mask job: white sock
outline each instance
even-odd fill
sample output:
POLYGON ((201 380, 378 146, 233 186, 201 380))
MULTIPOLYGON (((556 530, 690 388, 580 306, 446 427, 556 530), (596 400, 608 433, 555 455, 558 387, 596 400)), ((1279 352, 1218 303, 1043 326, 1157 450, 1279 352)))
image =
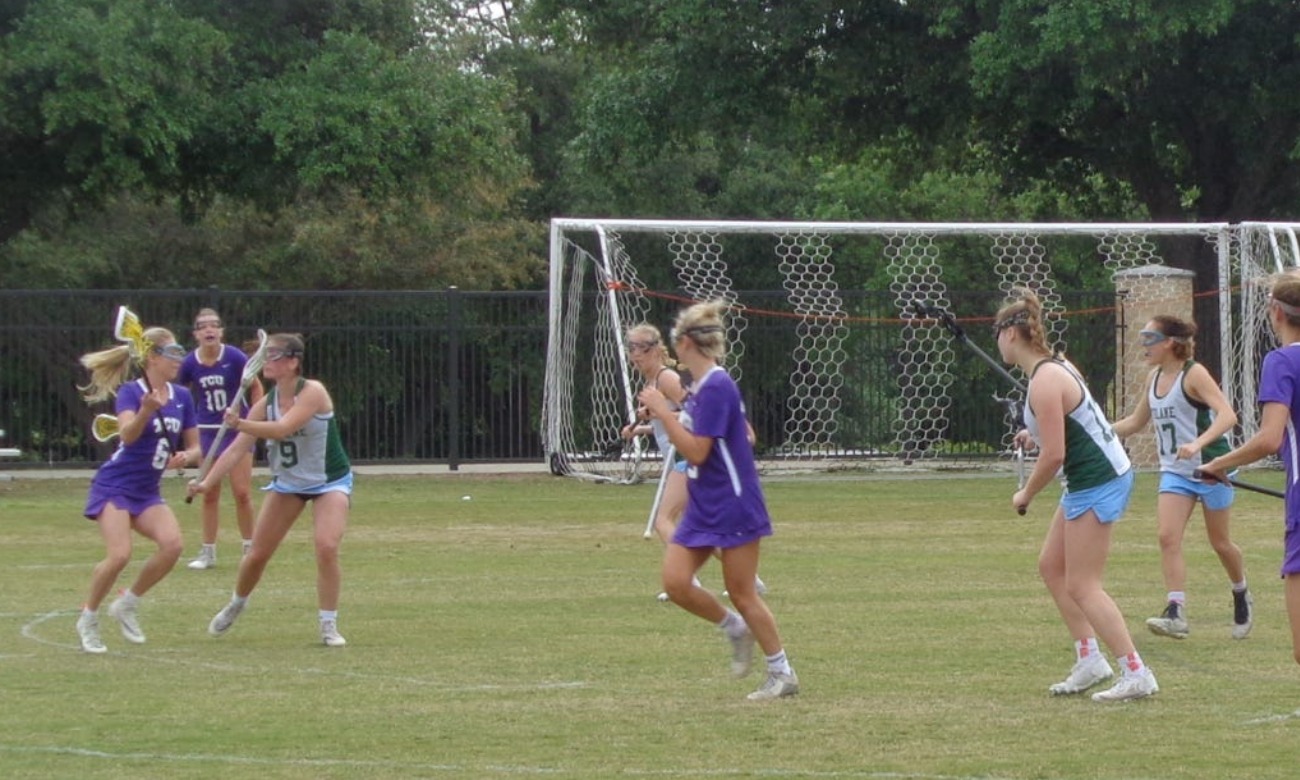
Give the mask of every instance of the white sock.
POLYGON ((1240 582, 1236 582, 1232 583, 1232 590, 1238 593, 1247 591, 1248 589, 1246 581, 1244 577, 1240 582))
POLYGON ((247 554, 251 548, 252 544, 252 539, 242 539, 242 553, 247 554))
POLYGON ((748 628, 742 617, 737 613, 728 609, 723 619, 717 624, 726 634, 729 638, 736 638, 744 635, 748 628))
POLYGON ((238 606, 245 606, 248 600, 248 597, 242 597, 232 593, 231 604, 238 606))
POLYGON ((1146 668, 1144 662, 1136 650, 1131 653, 1118 659, 1125 674, 1141 674, 1146 668))
POLYGON ((769 674, 783 674, 788 675, 792 674, 792 669, 788 661, 785 651, 783 649, 774 654, 766 656, 767 667, 769 674))
POLYGON ((1185 605, 1185 592, 1181 591, 1170 591, 1167 595, 1167 600, 1178 604, 1181 606, 1185 605))
POLYGON ((139 597, 132 592, 130 588, 121 590, 120 599, 127 607, 134 607, 138 605, 139 601, 139 597))
POLYGON ((337 610, 323 610, 319 610, 319 618, 320 622, 331 621, 337 622, 337 610))
POLYGON ((1075 642, 1076 650, 1076 660, 1080 660, 1097 655, 1100 651, 1096 637, 1090 637, 1085 640, 1075 642))

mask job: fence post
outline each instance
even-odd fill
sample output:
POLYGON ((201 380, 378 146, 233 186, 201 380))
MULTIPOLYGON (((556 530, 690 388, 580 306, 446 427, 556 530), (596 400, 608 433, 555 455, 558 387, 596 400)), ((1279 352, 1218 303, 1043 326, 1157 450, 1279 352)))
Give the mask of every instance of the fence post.
POLYGON ((449 370, 448 387, 448 467, 450 471, 458 471, 461 454, 460 449, 461 425, 460 421, 461 393, 460 371, 461 367, 461 345, 462 315, 459 289, 454 285, 447 288, 448 300, 448 348, 447 365, 449 370))

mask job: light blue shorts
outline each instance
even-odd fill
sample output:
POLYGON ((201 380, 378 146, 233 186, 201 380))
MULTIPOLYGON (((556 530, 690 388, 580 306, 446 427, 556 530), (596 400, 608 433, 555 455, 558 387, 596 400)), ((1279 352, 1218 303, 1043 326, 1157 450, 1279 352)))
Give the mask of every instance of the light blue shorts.
POLYGON ((1127 472, 1103 484, 1077 491, 1067 491, 1062 496, 1060 502, 1066 521, 1075 519, 1092 509, 1101 523, 1110 523, 1119 519, 1125 511, 1131 495, 1135 479, 1131 467, 1127 472))
POLYGON ((674 460, 672 468, 676 472, 685 474, 689 466, 688 462, 683 458, 678 458, 674 460))
POLYGON ((353 472, 349 471, 346 475, 333 481, 309 487, 291 486, 281 483, 277 477, 269 484, 262 490, 286 494, 295 495, 306 500, 329 493, 336 492, 351 496, 353 489, 353 472))
POLYGON ((1162 472, 1158 492, 1176 494, 1200 500, 1207 510, 1220 510, 1229 508, 1234 503, 1235 491, 1231 485, 1216 482, 1211 483, 1190 479, 1181 475, 1169 472, 1162 472))

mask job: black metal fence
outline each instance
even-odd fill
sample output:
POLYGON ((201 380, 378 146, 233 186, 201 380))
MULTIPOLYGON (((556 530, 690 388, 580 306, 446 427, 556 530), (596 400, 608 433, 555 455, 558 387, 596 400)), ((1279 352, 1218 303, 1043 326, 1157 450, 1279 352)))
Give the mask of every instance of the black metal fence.
MULTIPOLYGON (((81 354, 111 345, 114 313, 119 305, 129 305, 147 325, 168 326, 182 343, 189 343, 192 319, 200 307, 214 307, 225 321, 227 342, 239 345, 261 327, 270 332, 301 332, 306 338, 305 374, 323 380, 332 394, 348 452, 357 463, 464 463, 478 461, 544 461, 540 432, 548 323, 547 292, 390 291, 254 292, 207 289, 176 291, 0 291, 0 428, 6 432, 0 446, 21 448, 23 458, 6 466, 89 466, 104 460, 110 449, 89 436, 91 419, 106 408, 88 408, 76 389, 87 377, 77 362, 81 354)), ((879 313, 880 319, 853 325, 855 353, 844 369, 845 403, 863 413, 855 415, 856 437, 871 443, 888 439, 900 388, 890 357, 899 342, 900 324, 889 321, 892 293, 855 290, 851 310, 879 313)), ((787 324, 755 324, 746 340, 743 390, 760 442, 782 440, 791 356, 787 324)), ((1008 390, 980 359, 956 345, 954 407, 946 440, 964 444, 947 454, 985 456, 996 450, 1005 426, 991 396, 1008 390)), ((1087 371, 1095 393, 1112 399, 1123 378, 1114 376, 1117 322, 1110 293, 1065 293, 1065 309, 1092 312, 1070 320, 1070 356, 1087 371)), ((974 293, 953 297, 958 316, 988 316, 999 295, 974 293)), ((993 350, 985 331, 972 329, 972 338, 993 350)))

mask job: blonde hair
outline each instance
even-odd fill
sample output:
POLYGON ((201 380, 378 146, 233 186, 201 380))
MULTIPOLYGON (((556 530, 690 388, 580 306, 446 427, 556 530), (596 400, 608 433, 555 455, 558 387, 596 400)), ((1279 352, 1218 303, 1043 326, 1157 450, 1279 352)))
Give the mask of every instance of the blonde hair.
POLYGON ((1054 350, 1047 343, 1046 332, 1042 323, 1042 305, 1036 294, 1027 288, 1014 288, 1012 292, 1012 296, 998 311, 995 318, 995 325, 1000 328, 1014 328, 1027 340, 1031 347, 1048 354, 1054 354, 1054 350))
POLYGON ((666 345, 663 341, 661 333, 657 327, 648 323, 640 323, 628 329, 626 333, 628 341, 641 341, 654 345, 661 364, 667 367, 676 369, 678 365, 676 360, 672 357, 666 345))
POLYGON ((1300 314, 1293 315, 1286 309, 1300 310, 1300 274, 1289 272, 1275 275, 1270 293, 1272 299, 1284 305, 1282 312, 1288 324, 1294 327, 1300 327, 1300 314))
MULTIPOLYGON (((130 344, 121 344, 116 346, 83 355, 79 362, 90 371, 90 380, 87 385, 78 387, 87 403, 93 403, 103 401, 114 395, 117 389, 129 379, 133 363, 130 344)), ((177 342, 174 336, 167 328, 153 327, 145 330, 143 336, 150 352, 154 347, 177 342)), ((149 356, 147 352, 137 360, 142 369, 149 356)))
POLYGON ((693 305, 679 313, 674 328, 674 339, 684 337, 690 339, 704 356, 719 362, 726 355, 727 347, 724 313, 731 307, 727 301, 715 300, 693 305))

